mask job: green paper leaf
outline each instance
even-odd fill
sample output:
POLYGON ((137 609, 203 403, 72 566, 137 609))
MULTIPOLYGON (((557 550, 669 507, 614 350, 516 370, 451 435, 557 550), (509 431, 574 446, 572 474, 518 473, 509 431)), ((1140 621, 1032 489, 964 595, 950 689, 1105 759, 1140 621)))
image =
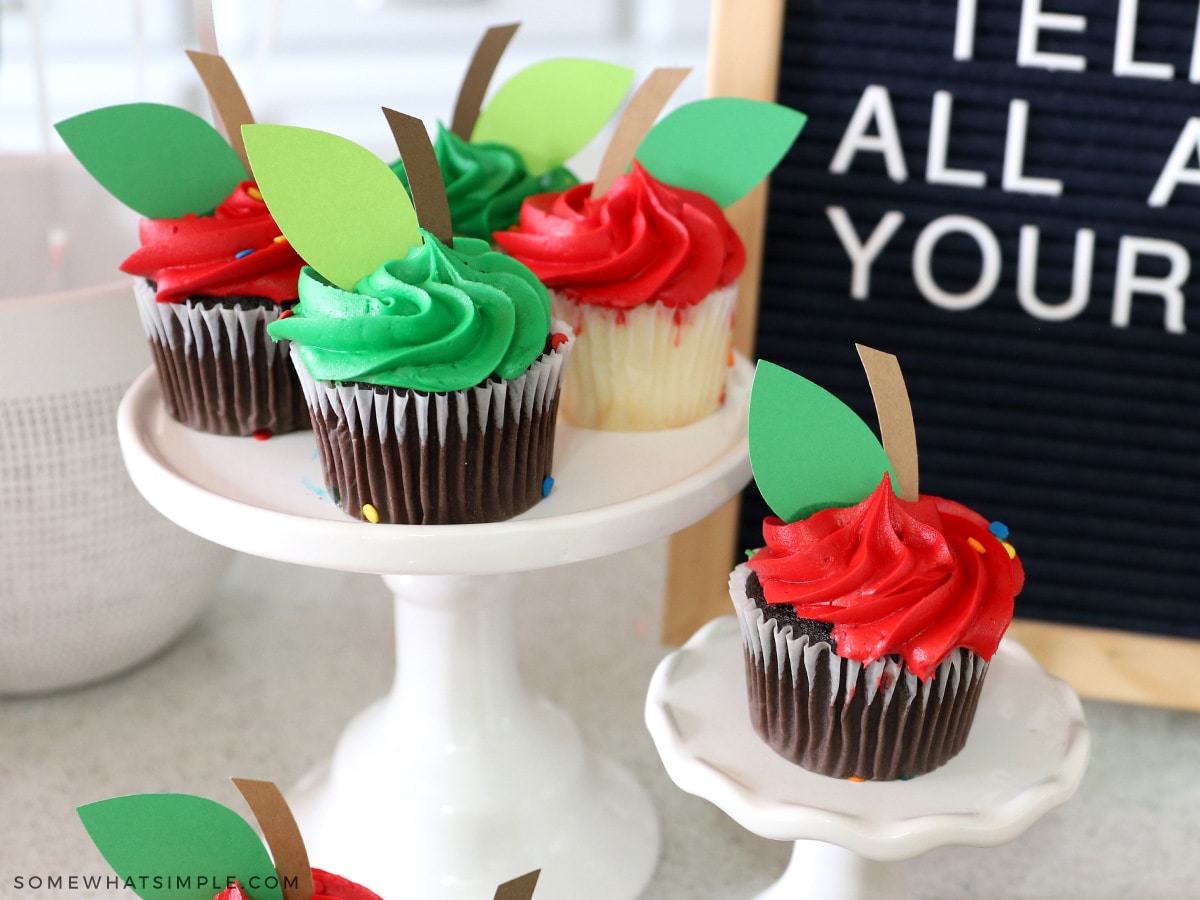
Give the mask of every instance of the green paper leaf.
POLYGON ((766 503, 777 516, 790 524, 823 508, 852 506, 871 494, 891 467, 883 447, 868 425, 848 406, 820 386, 771 362, 761 361, 757 365, 751 392, 748 436, 753 477, 766 503))
POLYGON ((485 109, 480 114, 470 141, 476 144, 490 142, 505 144, 518 151, 532 176, 539 176, 564 163, 591 141, 616 111, 632 81, 635 72, 626 67, 599 61, 580 59, 555 59, 541 62, 521 70, 498 89, 485 109))
POLYGON ((82 806, 77 810, 89 835, 118 877, 129 880, 134 893, 145 900, 208 900, 225 887, 226 878, 236 878, 245 888, 254 885, 253 900, 282 900, 282 890, 267 886, 277 882, 276 871, 260 838, 249 824, 235 812, 211 800, 196 796, 170 793, 123 796, 82 806))
POLYGON ((741 198, 772 172, 790 148, 806 122, 806 115, 782 105, 740 98, 707 98, 680 106, 658 122, 640 144, 634 156, 649 173, 660 181, 707 195, 724 208, 741 198))
POLYGON ((403 184, 383 161, 358 144, 338 136, 310 129, 276 125, 245 125, 242 132, 256 183, 277 225, 302 259, 330 282, 348 292, 361 279, 389 260, 403 258, 411 247, 422 244, 416 213, 403 184))
POLYGON ((96 180, 117 199, 146 218, 170 219, 189 213, 210 214, 248 175, 238 156, 221 135, 206 120, 178 107, 152 103, 133 103, 102 108, 61 121, 54 126, 70 150, 96 180))

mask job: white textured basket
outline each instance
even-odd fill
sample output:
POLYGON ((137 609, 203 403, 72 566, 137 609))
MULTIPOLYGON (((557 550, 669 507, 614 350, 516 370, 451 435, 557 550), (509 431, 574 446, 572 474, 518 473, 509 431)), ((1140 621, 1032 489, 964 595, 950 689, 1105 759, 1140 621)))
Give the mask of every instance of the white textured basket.
POLYGON ((231 552, 194 536, 160 516, 137 494, 124 468, 115 430, 117 404, 133 379, 151 363, 129 279, 118 277, 117 265, 136 244, 136 219, 103 192, 73 160, 0 157, 0 193, 5 211, 0 223, 0 512, 0 693, 28 693, 81 685, 135 665, 162 649, 185 629, 215 595, 231 552))

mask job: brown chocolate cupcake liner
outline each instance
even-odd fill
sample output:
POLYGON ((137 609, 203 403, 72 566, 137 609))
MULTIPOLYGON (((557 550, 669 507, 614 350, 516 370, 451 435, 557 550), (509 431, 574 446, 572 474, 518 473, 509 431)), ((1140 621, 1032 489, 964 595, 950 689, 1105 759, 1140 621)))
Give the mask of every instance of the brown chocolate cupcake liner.
POLYGON ((309 415, 284 341, 279 346, 266 334, 266 326, 280 315, 277 306, 231 307, 192 300, 176 303, 158 303, 154 288, 144 279, 135 280, 135 297, 160 380, 165 408, 174 419, 193 429, 220 435, 281 434, 309 427, 309 415))
POLYGON ((569 340, 544 354, 515 380, 493 380, 465 390, 443 393, 314 380, 293 346, 291 351, 312 419, 327 487, 338 506, 349 515, 367 521, 396 524, 459 524, 505 520, 536 505, 549 489, 560 384, 574 336, 566 326, 557 322, 555 330, 568 335, 569 340))
POLYGON ((774 751, 808 770, 833 777, 884 780, 907 779, 936 769, 959 753, 966 742, 989 664, 967 648, 958 648, 923 682, 901 660, 888 656, 867 665, 837 656, 826 641, 816 641, 806 634, 794 635, 792 627, 765 616, 745 590, 750 569, 743 563, 730 576, 730 591, 742 632, 750 719, 756 731, 774 751))

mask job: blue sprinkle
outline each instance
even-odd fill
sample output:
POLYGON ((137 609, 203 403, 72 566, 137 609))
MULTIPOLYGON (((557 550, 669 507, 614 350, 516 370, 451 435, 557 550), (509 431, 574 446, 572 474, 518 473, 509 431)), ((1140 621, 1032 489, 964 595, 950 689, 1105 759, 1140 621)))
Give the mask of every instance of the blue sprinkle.
POLYGON ((544 498, 548 496, 553 488, 554 479, 548 476, 544 478, 542 486, 542 497, 544 498))
POLYGON ((999 521, 994 521, 990 524, 989 529, 990 533, 998 539, 1002 541, 1008 538, 1009 532, 1009 528, 1003 523, 999 521))
POLYGON ((240 259, 245 257, 253 253, 255 251, 252 249, 245 249, 235 254, 235 259, 240 259))

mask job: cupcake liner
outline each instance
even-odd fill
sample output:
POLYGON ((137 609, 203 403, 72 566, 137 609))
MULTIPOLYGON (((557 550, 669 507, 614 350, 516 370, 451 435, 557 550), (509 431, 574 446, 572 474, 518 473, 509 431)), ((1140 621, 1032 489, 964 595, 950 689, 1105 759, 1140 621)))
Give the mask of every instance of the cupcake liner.
POLYGON ((738 291, 735 283, 715 291, 695 306, 678 308, 655 302, 624 310, 573 301, 562 292, 551 292, 555 315, 568 321, 578 336, 571 371, 563 390, 563 413, 568 422, 583 427, 621 431, 657 430, 690 424, 716 411, 721 404, 730 360, 733 319, 738 291))
POLYGON ((551 471, 561 377, 572 342, 569 329, 558 322, 556 330, 568 335, 568 341, 543 355, 515 380, 492 379, 481 385, 455 392, 435 393, 354 383, 341 384, 313 379, 293 346, 292 352, 316 435, 327 487, 340 508, 354 518, 396 524, 455 524, 506 520, 530 508, 543 497, 545 482, 551 471))
POLYGON ((188 427, 215 434, 248 436, 262 431, 279 434, 309 427, 309 417, 286 347, 279 347, 266 333, 267 324, 279 317, 278 305, 231 307, 218 301, 209 305, 195 298, 179 303, 157 303, 155 289, 144 279, 135 280, 135 297, 159 376, 165 407, 171 416, 188 427))
POLYGON ((826 641, 815 641, 808 635, 793 636, 793 628, 764 615, 745 589, 750 569, 743 563, 730 576, 730 592, 741 627, 751 722, 760 737, 779 754, 808 770, 833 777, 878 780, 905 779, 934 770, 955 756, 965 745, 989 664, 967 648, 957 648, 924 683, 899 660, 888 656, 867 665, 837 656, 826 641))

